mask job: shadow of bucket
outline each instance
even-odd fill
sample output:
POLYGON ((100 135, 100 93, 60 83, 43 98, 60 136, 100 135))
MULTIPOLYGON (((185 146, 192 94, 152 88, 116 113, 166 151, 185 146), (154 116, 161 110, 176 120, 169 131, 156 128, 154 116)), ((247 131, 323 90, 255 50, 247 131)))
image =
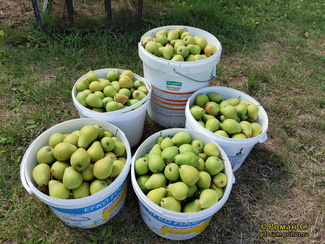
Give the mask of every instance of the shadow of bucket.
POLYGON ((140 42, 144 36, 150 36, 154 37, 156 32, 160 30, 172 30, 181 26, 172 25, 170 26, 165 26, 153 29, 145 33, 138 44, 138 48, 139 56, 143 62, 143 67, 144 77, 149 80, 152 86, 152 96, 148 111, 149 116, 157 123, 167 128, 180 127, 185 127, 185 109, 188 98, 198 89, 208 86, 211 80, 215 77, 216 71, 216 66, 220 60, 222 49, 221 44, 217 38, 208 32, 198 28, 186 26, 182 26, 185 30, 190 32, 193 36, 197 35, 205 38, 209 44, 214 44, 218 49, 217 53, 208 58, 199 61, 183 62, 172 61, 157 57, 147 52, 140 42))
POLYGON ((235 181, 231 165, 223 149, 212 139, 199 132, 191 130, 179 128, 172 128, 163 130, 152 135, 148 138, 139 146, 132 159, 131 170, 131 179, 133 188, 138 198, 141 215, 145 223, 149 228, 152 231, 158 235, 167 239, 176 240, 184 240, 192 238, 201 233, 209 224, 214 214, 221 209, 228 199, 233 185, 235 181), (205 144, 209 143, 213 143, 217 145, 220 151, 220 155, 224 160, 224 173, 227 177, 227 184, 224 188, 224 195, 216 204, 204 210, 193 213, 183 213, 171 211, 161 207, 150 200, 143 192, 140 188, 136 180, 135 165, 136 160, 141 157, 156 144, 158 136, 166 137, 175 135, 178 131, 184 131, 188 132, 193 140, 195 139, 200 140, 205 144))
POLYGON ((92 119, 73 119, 56 125, 47 130, 34 140, 25 153, 20 168, 20 177, 23 185, 29 194, 33 194, 41 201, 48 205, 56 215, 60 219, 69 226, 87 229, 96 227, 107 222, 118 213, 123 206, 126 198, 127 188, 127 177, 130 169, 131 159, 131 151, 129 143, 124 133, 119 129, 113 125, 106 122, 92 119), (116 134, 117 138, 125 145, 126 151, 126 163, 121 173, 109 186, 93 195, 87 197, 76 199, 59 199, 51 197, 38 190, 32 176, 32 171, 37 164, 37 160, 36 156, 39 149, 48 144, 49 137, 54 133, 58 132, 63 133, 70 133, 76 130, 80 130, 83 126, 89 124, 96 125, 101 125, 104 129, 116 134))
POLYGON ((234 172, 239 169, 242 164, 246 158, 249 154, 252 148, 258 143, 263 143, 267 140, 268 118, 267 114, 263 107, 252 97, 238 90, 226 87, 216 86, 212 86, 210 87, 202 88, 195 92, 189 99, 186 106, 186 128, 198 131, 211 138, 221 146, 227 155, 232 166, 234 172), (195 104, 195 99, 197 95, 202 94, 207 94, 213 91, 218 92, 222 96, 223 100, 231 98, 247 99, 251 102, 256 104, 259 108, 258 119, 255 121, 260 124, 262 128, 261 134, 255 137, 247 139, 237 139, 227 138, 216 134, 206 129, 197 122, 192 115, 190 111, 190 107, 195 104))
MULTIPOLYGON (((151 85, 148 80, 136 74, 134 74, 135 79, 142 80, 145 84, 149 92, 141 101, 131 106, 118 110, 110 112, 97 112, 87 108, 79 103, 76 98, 78 92, 76 88, 76 82, 73 87, 72 92, 72 96, 73 102, 79 113, 80 118, 89 118, 96 119, 108 122, 116 126, 124 132, 126 136, 129 141, 131 147, 135 146, 140 140, 142 136, 144 124, 145 121, 147 108, 149 107, 152 90, 151 85)), ((118 68, 107 68, 105 69, 94 70, 94 73, 100 78, 107 78, 106 76, 109 70, 115 70, 118 68)), ((81 76, 77 81, 87 76, 86 74, 81 76)), ((119 69, 120 74, 125 70, 119 69)))

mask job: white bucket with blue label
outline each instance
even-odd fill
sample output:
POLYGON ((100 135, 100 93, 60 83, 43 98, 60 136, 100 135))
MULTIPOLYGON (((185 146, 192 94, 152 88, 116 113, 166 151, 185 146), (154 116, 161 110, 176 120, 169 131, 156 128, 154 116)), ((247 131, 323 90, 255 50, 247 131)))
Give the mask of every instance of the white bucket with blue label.
POLYGON ((124 133, 115 126, 103 121, 91 119, 73 119, 56 125, 47 130, 34 140, 27 150, 22 160, 20 171, 20 175, 23 186, 29 194, 34 194, 41 201, 48 205, 56 215, 60 219, 69 226, 83 228, 87 229, 96 227, 109 221, 112 217, 116 215, 123 206, 126 198, 127 188, 127 176, 130 170, 131 158, 131 151, 129 143, 124 133), (59 199, 51 197, 38 190, 32 176, 32 172, 37 163, 36 155, 38 150, 42 147, 48 144, 49 136, 56 132, 65 133, 70 133, 83 127, 84 126, 89 124, 96 125, 100 125, 106 130, 116 133, 116 137, 125 145, 126 151, 126 160, 124 168, 118 177, 108 186, 106 188, 95 194, 87 197, 76 199, 59 199))
POLYGON ((164 26, 150 30, 143 35, 138 45, 138 50, 139 56, 143 62, 143 66, 144 78, 148 79, 152 86, 152 92, 151 101, 148 110, 149 116, 157 123, 166 128, 171 128, 184 127, 185 123, 185 109, 188 98, 197 90, 204 87, 207 87, 216 74, 216 66, 220 60, 222 49, 221 43, 215 36, 208 32, 198 28, 187 26, 179 26, 174 25, 170 26, 164 26), (153 55, 145 50, 141 43, 143 36, 150 36, 154 37, 156 32, 160 30, 172 30, 178 27, 182 27, 194 36, 197 35, 205 38, 209 44, 215 45, 218 50, 215 54, 208 58, 196 61, 188 62, 180 62, 168 60, 153 55))
POLYGON ((267 139, 268 121, 268 117, 266 112, 262 106, 253 98, 245 93, 235 89, 226 87, 214 86, 203 88, 194 93, 189 99, 186 106, 186 128, 198 131, 206 136, 211 138, 221 146, 227 155, 232 166, 234 172, 239 169, 242 164, 247 157, 254 146, 258 143, 264 143, 267 139), (202 94, 207 94, 212 91, 216 91, 221 95, 224 100, 231 98, 247 99, 251 102, 256 104, 259 108, 258 119, 255 121, 260 124, 262 128, 261 134, 257 136, 251 138, 245 139, 237 139, 227 138, 216 134, 206 129, 197 122, 192 115, 190 111, 190 107, 195 104, 195 99, 197 95, 202 94))
POLYGON ((174 240, 184 240, 192 238, 201 233, 209 224, 212 219, 214 214, 221 209, 228 200, 232 187, 235 182, 235 178, 233 174, 232 168, 227 156, 221 147, 214 141, 210 138, 196 131, 179 128, 172 129, 166 129, 154 134, 148 138, 139 146, 132 159, 131 170, 131 179, 133 188, 138 198, 141 215, 144 221, 151 231, 164 238, 174 240), (180 131, 187 131, 191 136, 192 140, 195 139, 201 140, 204 144, 213 143, 217 145, 220 151, 220 155, 224 160, 224 172, 228 179, 227 184, 224 189, 224 195, 216 204, 204 210, 193 213, 188 213, 176 212, 165 209, 151 201, 143 192, 140 188, 137 182, 134 166, 136 160, 141 157, 151 149, 160 135, 164 137, 176 135, 175 134, 180 131))

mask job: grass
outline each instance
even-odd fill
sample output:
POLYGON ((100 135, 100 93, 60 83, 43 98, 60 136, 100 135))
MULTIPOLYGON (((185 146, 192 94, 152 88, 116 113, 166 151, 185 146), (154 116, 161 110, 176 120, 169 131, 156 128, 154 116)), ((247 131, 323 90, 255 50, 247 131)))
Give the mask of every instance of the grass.
MULTIPOLYGON (((137 44, 142 34, 155 27, 178 24, 198 27, 215 35, 222 42, 223 50, 220 62, 217 66, 217 76, 211 85, 220 85, 239 89, 258 100, 267 112, 269 120, 268 139, 264 144, 256 144, 239 170, 234 173, 236 180, 227 202, 213 217, 207 228, 199 235, 189 240, 189 243, 298 243, 324 243, 324 205, 325 159, 324 136, 325 83, 324 76, 325 69, 324 2, 315 0, 273 1, 235 1, 196 1, 188 0, 166 1, 156 0, 144 1, 143 24, 139 30, 133 18, 135 10, 127 5, 127 1, 113 1, 113 23, 107 23, 101 1, 75 1, 75 22, 71 26, 66 20, 60 0, 53 5, 53 11, 43 16, 44 32, 37 29, 31 6, 29 1, 12 1, 23 10, 21 15, 14 15, 0 25, 0 107, 1 111, 0 122, 0 241, 7 243, 173 243, 156 235, 146 226, 141 217, 137 198, 129 181, 127 200, 121 211, 111 221, 97 228, 86 230, 68 227, 55 216, 48 206, 26 192, 20 181, 20 163, 25 152, 34 139, 47 129, 60 122, 79 117, 71 98, 71 90, 75 80, 90 69, 98 69, 108 67, 128 68, 143 76, 142 65, 137 52, 137 44), (310 237, 261 237, 260 232, 289 232, 273 228, 263 229, 261 224, 274 225, 297 225, 293 232, 308 233, 310 237), (269 177, 262 176, 259 171, 262 166, 270 167, 273 171, 269 177), (298 228, 303 222, 308 229, 303 231, 298 228)), ((162 128, 147 118, 143 139, 162 128)))

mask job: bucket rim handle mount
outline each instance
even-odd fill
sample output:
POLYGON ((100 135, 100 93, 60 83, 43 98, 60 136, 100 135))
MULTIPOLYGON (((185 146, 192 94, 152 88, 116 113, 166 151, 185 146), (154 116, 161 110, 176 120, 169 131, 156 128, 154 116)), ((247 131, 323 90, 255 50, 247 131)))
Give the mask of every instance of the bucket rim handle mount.
POLYGON ((174 68, 173 67, 173 71, 179 75, 180 75, 186 78, 196 82, 202 82, 200 83, 210 82, 215 78, 216 78, 215 76, 211 76, 209 80, 205 80, 203 81, 194 79, 181 73, 174 68))

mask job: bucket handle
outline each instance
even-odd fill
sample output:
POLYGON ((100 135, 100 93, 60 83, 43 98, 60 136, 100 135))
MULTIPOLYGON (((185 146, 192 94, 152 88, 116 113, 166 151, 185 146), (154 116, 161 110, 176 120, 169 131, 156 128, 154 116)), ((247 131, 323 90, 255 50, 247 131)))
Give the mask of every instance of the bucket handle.
POLYGON ((203 83, 212 81, 215 77, 216 76, 212 76, 209 80, 206 80, 202 81, 194 79, 183 74, 179 72, 174 68, 173 67, 173 71, 178 74, 188 79, 192 80, 196 82, 202 82, 203 83))
POLYGON ((266 133, 265 134, 259 141, 259 143, 263 143, 267 140, 267 136, 268 137, 266 133))

